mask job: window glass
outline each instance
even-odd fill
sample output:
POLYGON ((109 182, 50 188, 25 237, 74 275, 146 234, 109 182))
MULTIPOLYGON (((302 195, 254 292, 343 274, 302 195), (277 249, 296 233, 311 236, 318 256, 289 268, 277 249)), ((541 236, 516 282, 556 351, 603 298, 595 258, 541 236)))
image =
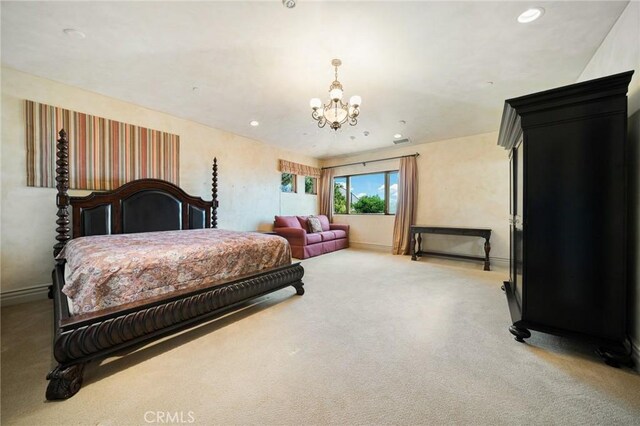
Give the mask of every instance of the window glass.
POLYGON ((317 178, 311 177, 309 176, 305 176, 305 193, 308 194, 317 194, 317 189, 316 191, 317 183, 317 178))
POLYGON ((396 214, 397 208, 398 183, 398 172, 397 171, 393 172, 388 172, 389 177, 388 206, 388 214, 396 214))
POLYGON ((339 214, 346 214, 347 212, 346 198, 347 186, 347 177, 338 177, 334 179, 334 213, 339 214))
POLYGON ((385 213, 385 173, 377 173, 375 174, 356 175, 350 177, 350 212, 362 214, 365 213, 385 213))
POLYGON ((295 185, 296 179, 296 175, 288 173, 282 173, 281 178, 281 191, 284 192, 296 192, 295 185))

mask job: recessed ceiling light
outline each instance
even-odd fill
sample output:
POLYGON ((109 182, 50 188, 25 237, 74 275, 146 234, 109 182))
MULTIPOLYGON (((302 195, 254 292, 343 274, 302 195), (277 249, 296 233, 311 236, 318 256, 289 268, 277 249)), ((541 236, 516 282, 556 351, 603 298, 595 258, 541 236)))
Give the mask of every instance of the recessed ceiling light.
POLYGON ((254 120, 250 122, 250 125, 254 127, 255 127, 259 126, 259 122, 255 120, 254 120))
POLYGON ((517 18, 518 22, 523 23, 529 23, 541 17, 544 13, 544 9, 540 7, 536 7, 528 9, 524 12, 517 18))
POLYGON ((291 9, 295 7, 296 5, 296 1, 294 0, 282 0, 283 5, 287 8, 291 9))
POLYGON ((78 39, 83 39, 87 36, 82 32, 72 28, 68 28, 63 30, 63 31, 67 36, 78 39))
POLYGON ((402 137, 402 135, 398 133, 396 133, 395 135, 394 133, 394 138, 398 139, 402 137))
POLYGON ((405 125, 406 123, 406 121, 404 120, 399 120, 399 123, 405 125))

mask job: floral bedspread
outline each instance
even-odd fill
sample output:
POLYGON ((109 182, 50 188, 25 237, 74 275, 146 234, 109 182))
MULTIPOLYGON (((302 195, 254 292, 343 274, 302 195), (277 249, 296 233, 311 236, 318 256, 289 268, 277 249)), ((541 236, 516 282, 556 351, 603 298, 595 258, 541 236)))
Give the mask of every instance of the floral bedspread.
POLYGON ((92 312, 188 288, 195 287, 254 273, 271 268, 291 264, 291 254, 288 242, 282 237, 248 232, 238 232, 213 229, 200 229, 196 230, 172 231, 81 237, 68 242, 57 258, 66 259, 66 282, 62 290, 72 301, 74 314, 92 312))

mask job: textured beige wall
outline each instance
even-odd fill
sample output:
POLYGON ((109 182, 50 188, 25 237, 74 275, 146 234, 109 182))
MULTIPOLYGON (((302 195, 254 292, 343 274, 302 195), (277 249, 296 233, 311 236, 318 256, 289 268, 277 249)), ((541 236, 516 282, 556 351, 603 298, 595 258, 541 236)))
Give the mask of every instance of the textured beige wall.
POLYGON ((578 81, 588 80, 630 70, 635 70, 628 92, 629 100, 628 106, 629 110, 629 201, 630 205, 629 216, 629 234, 632 240, 629 245, 630 250, 629 263, 629 271, 631 286, 630 310, 631 314, 631 332, 636 348, 640 348, 640 169, 640 3, 631 1, 623 12, 580 76, 578 81))
MULTIPOLYGON (((484 134, 436 142, 400 147, 353 156, 329 159, 322 162, 322 166, 329 166, 409 154, 418 152, 419 194, 417 223, 434 225, 451 226, 483 227, 492 228, 492 258, 506 262, 508 258, 509 240, 508 222, 509 206, 509 173, 507 152, 497 146, 497 133, 484 134)), ((335 222, 348 223, 352 226, 351 240, 356 243, 385 247, 390 249, 392 245, 393 217, 376 215, 336 215, 335 222)), ((463 254, 484 255, 483 240, 465 237, 428 235, 426 245, 427 249, 463 254)), ((336 175, 366 173, 399 168, 399 159, 383 162, 336 168, 336 175)))
POLYGON ((236 230, 270 229, 274 215, 279 214, 284 206, 287 211, 299 210, 308 213, 317 213, 317 197, 304 194, 286 194, 284 202, 279 189, 280 181, 278 158, 318 166, 318 161, 307 156, 281 150, 263 143, 90 92, 26 74, 2 67, 1 214, 0 228, 1 242, 1 287, 3 292, 49 283, 53 264, 52 251, 56 213, 54 189, 26 187, 24 98, 108 118, 177 134, 181 136, 180 169, 181 186, 189 193, 199 195, 205 199, 211 199, 211 160, 216 155, 219 160, 219 227, 236 230))

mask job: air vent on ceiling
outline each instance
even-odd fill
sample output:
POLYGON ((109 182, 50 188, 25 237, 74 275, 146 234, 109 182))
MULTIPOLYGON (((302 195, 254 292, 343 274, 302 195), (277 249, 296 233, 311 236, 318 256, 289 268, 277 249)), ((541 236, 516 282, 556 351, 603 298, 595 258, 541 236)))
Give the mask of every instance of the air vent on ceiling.
POLYGON ((410 143, 410 140, 407 138, 403 138, 401 139, 397 139, 393 140, 393 143, 396 144, 403 144, 410 143))

